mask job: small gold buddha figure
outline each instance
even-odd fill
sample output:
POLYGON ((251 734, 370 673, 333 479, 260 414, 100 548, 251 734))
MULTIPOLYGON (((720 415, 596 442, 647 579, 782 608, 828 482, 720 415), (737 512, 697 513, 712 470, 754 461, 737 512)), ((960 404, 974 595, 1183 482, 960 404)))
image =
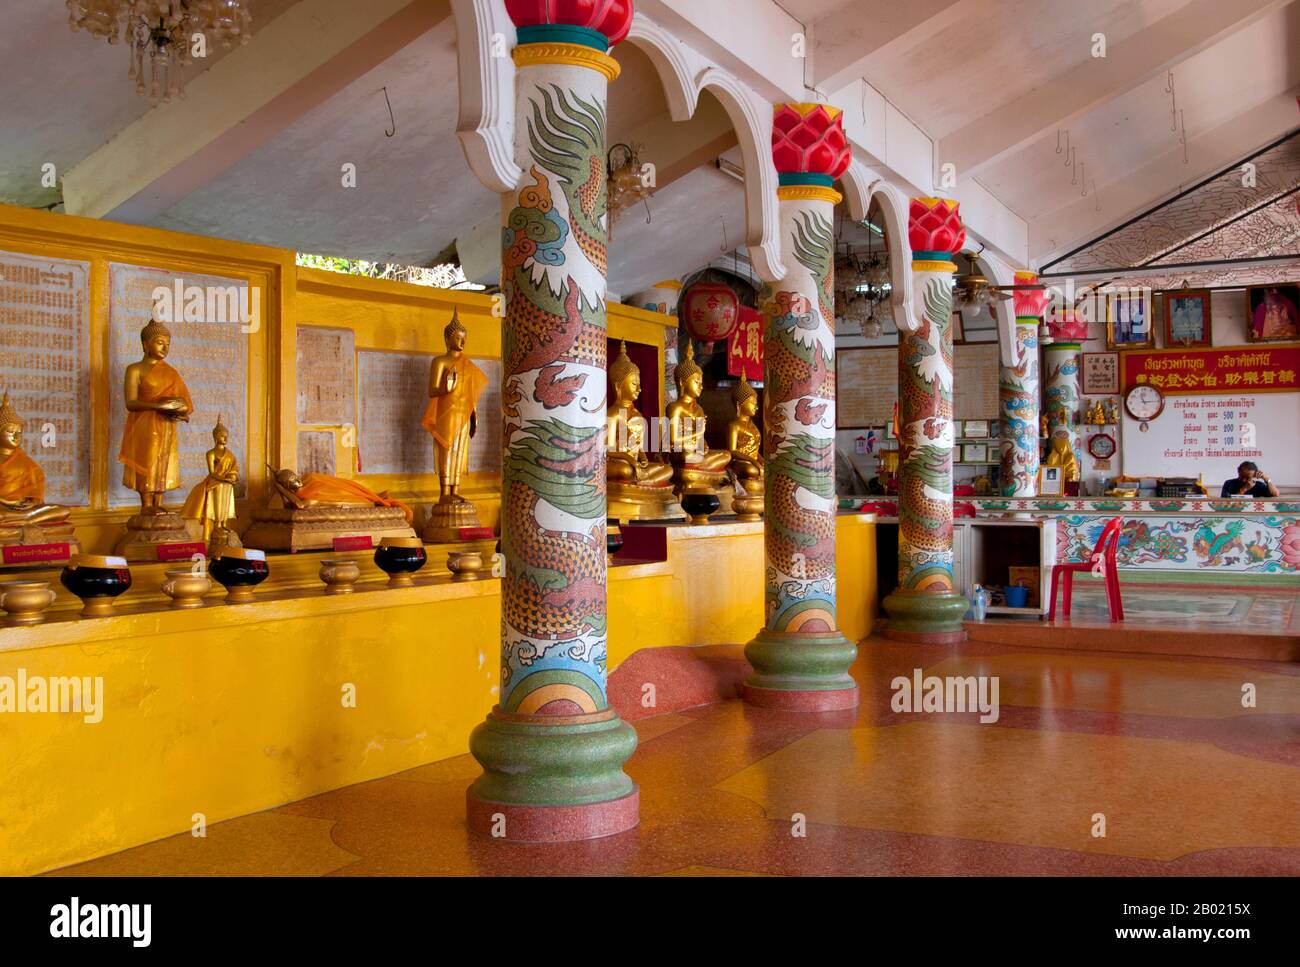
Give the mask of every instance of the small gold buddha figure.
POLYGON ((187 386, 177 371, 165 361, 170 348, 171 333, 163 323, 152 320, 141 332, 144 359, 127 367, 124 382, 124 399, 128 413, 118 459, 124 466, 123 484, 139 493, 143 515, 163 513, 162 502, 165 493, 181 487, 176 423, 186 422, 194 407, 187 386))
POLYGON ((1071 444, 1069 434, 1063 431, 1056 431, 1052 437, 1048 456, 1043 465, 1050 467, 1061 467, 1063 479, 1067 481, 1076 482, 1080 479, 1080 471, 1079 462, 1071 444))
POLYGON ((479 526, 475 504, 458 494, 459 485, 468 465, 469 442, 477 430, 476 408, 478 399, 488 381, 486 375, 465 354, 467 331, 455 311, 444 331, 445 352, 431 361, 428 391, 429 403, 421 423, 433 438, 440 489, 440 500, 431 510, 424 538, 433 541, 456 540, 458 528, 479 526))
POLYGON ((400 508, 409 523, 412 518, 412 509, 402 502, 371 490, 357 481, 314 472, 299 476, 296 471, 287 468, 276 471, 273 478, 273 487, 286 508, 301 509, 338 507, 343 508, 364 506, 373 507, 400 508))
POLYGON ((1096 400, 1089 408, 1087 413, 1086 422, 1089 425, 1104 425, 1106 421, 1106 414, 1101 400, 1096 400))
POLYGON ((21 527, 59 524, 68 520, 70 513, 69 507, 45 503, 45 475, 41 468, 22 448, 24 424, 5 391, 0 404, 0 543, 11 543, 22 540, 21 527), (11 528, 19 528, 10 535, 11 528))
MULTIPOLYGON (((205 454, 208 475, 193 488, 182 510, 183 518, 200 521, 204 541, 214 546, 232 546, 229 524, 236 516, 235 488, 238 478, 238 466, 236 458, 228 447, 230 433, 219 418, 212 432, 214 447, 205 454)), ((236 537, 234 546, 238 546, 236 537)))
POLYGON ((757 391, 748 383, 747 377, 743 376, 733 389, 732 398, 736 416, 728 425, 728 445, 731 456, 730 466, 734 477, 744 485, 756 479, 761 485, 764 472, 761 452, 762 435, 753 421, 758 405, 757 391))
POLYGON ((332 548, 340 538, 369 538, 375 546, 385 537, 415 538, 416 534, 410 525, 413 514, 409 506, 383 493, 377 493, 357 481, 314 472, 299 475, 295 470, 271 468, 272 492, 267 507, 250 509, 251 524, 242 536, 244 546, 257 549, 298 551, 332 548))
POLYGON ((641 393, 641 380, 640 371, 627 354, 626 343, 622 341, 619 354, 609 368, 609 375, 614 388, 614 401, 607 411, 607 479, 612 484, 629 484, 644 487, 668 487, 673 475, 672 466, 650 461, 645 451, 647 421, 635 405, 641 393))
POLYGON ((698 400, 703 391, 703 372, 694 359, 693 343, 688 340, 685 354, 674 370, 674 379, 679 397, 667 407, 666 416, 668 421, 671 447, 670 459, 675 471, 674 480, 678 491, 691 487, 717 487, 725 481, 725 473, 732 456, 727 452, 710 450, 705 441, 707 418, 698 400))

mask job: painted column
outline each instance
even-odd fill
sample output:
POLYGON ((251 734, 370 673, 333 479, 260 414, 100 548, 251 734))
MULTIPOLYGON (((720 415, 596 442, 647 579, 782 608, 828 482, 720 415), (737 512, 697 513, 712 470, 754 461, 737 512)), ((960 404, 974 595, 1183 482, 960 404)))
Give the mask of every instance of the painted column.
POLYGON ((637 825, 640 792, 621 768, 636 746, 636 734, 608 705, 606 691, 606 189, 606 89, 620 69, 607 50, 626 36, 632 17, 631 2, 594 5, 554 0, 508 0, 507 8, 518 29, 515 149, 524 179, 503 201, 503 432, 501 677, 498 704, 471 736, 470 750, 485 770, 468 791, 468 822, 474 831, 510 840, 547 841, 583 839, 615 833, 637 825))
POLYGON ((858 703, 858 689, 847 670, 856 657, 856 646, 836 629, 835 362, 833 272, 835 251, 833 208, 841 196, 832 186, 852 160, 838 109, 818 104, 777 104, 774 118, 773 155, 778 174, 784 279, 765 288, 762 299, 765 322, 765 626, 744 651, 755 671, 742 688, 746 701, 760 706, 812 711, 852 708, 858 703))
POLYGON ((899 555, 898 588, 883 601, 890 620, 885 635, 896 640, 943 643, 965 640, 962 619, 969 603, 954 585, 952 452, 955 435, 953 423, 952 281, 956 268, 951 259, 964 246, 965 234, 956 200, 913 197, 909 210, 909 239, 912 250, 913 315, 899 326, 899 555))
POLYGON ((1078 466, 1083 466, 1081 371, 1082 341, 1087 338, 1087 321, 1070 308, 1051 312, 1047 323, 1053 342, 1043 348, 1044 381, 1043 396, 1043 408, 1048 418, 1049 450, 1053 440, 1067 438, 1078 466))
MULTIPOLYGON (((1030 497, 1036 495, 1040 450, 1039 388, 1039 364, 1038 335, 1043 310, 1049 298, 1045 288, 1017 289, 1013 293, 1015 321, 1012 365, 1002 364, 1000 379, 1000 490, 1004 497, 1030 497)), ((1015 272, 1015 286, 1038 286, 1038 273, 1025 270, 1015 272)))

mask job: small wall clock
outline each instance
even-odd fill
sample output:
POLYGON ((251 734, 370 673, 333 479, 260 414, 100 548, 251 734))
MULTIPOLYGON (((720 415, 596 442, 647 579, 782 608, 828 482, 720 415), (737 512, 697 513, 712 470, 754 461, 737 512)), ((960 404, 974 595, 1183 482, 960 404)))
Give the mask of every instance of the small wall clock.
POLYGON ((1163 394, 1157 387, 1147 384, 1132 387, 1124 397, 1125 408, 1134 419, 1144 422, 1153 420, 1161 414, 1165 405, 1165 399, 1163 394))
POLYGON ((1087 448, 1090 454, 1094 459, 1103 460, 1111 458, 1117 450, 1115 438, 1110 433, 1099 432, 1090 437, 1087 444, 1087 448))

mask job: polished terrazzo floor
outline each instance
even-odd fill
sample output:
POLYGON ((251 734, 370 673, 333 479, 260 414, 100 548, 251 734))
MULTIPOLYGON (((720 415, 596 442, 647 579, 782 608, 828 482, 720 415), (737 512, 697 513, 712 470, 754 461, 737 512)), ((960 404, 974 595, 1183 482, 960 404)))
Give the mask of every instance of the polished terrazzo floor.
POLYGON ((200 874, 233 875, 517 874, 748 875, 898 874, 1275 874, 1300 875, 1300 666, 1293 664, 1043 651, 973 641, 960 647, 900 645, 873 638, 863 643, 854 673, 863 690, 857 712, 807 715, 752 709, 735 700, 637 720, 640 745, 627 770, 642 787, 642 822, 637 830, 601 840, 566 845, 516 845, 470 838, 465 829, 465 789, 478 770, 466 755, 209 827, 206 840, 181 835, 60 871, 80 875, 200 874), (891 710, 891 679, 918 669, 935 676, 996 675, 1001 709, 996 723, 980 724, 978 713, 897 713, 891 710), (1254 685, 1257 707, 1242 708, 1244 683, 1254 685), (1099 813, 1105 817, 1105 837, 1095 835, 1099 813))

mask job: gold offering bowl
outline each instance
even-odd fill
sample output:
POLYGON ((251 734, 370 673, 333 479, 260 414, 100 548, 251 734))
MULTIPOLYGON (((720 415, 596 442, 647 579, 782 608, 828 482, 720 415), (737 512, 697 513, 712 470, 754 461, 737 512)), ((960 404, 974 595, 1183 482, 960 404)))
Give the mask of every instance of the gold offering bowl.
POLYGON ((447 564, 447 569, 453 573, 453 581, 460 582, 478 580, 483 577, 485 562, 482 554, 478 552, 454 552, 448 555, 447 564))
POLYGON ((324 594, 329 595, 335 595, 352 593, 356 582, 360 577, 360 568, 354 560, 343 558, 322 560, 319 575, 320 580, 325 584, 324 594))
POLYGON ((55 599, 55 593, 48 587, 50 582, 27 580, 0 583, 0 608, 7 613, 6 625, 15 626, 25 626, 39 624, 45 620, 45 611, 55 599))
POLYGON ((172 599, 171 608, 176 609, 187 609, 204 607, 203 596, 212 589, 212 583, 205 571, 198 571, 189 567, 165 570, 166 579, 161 587, 162 592, 172 599))

